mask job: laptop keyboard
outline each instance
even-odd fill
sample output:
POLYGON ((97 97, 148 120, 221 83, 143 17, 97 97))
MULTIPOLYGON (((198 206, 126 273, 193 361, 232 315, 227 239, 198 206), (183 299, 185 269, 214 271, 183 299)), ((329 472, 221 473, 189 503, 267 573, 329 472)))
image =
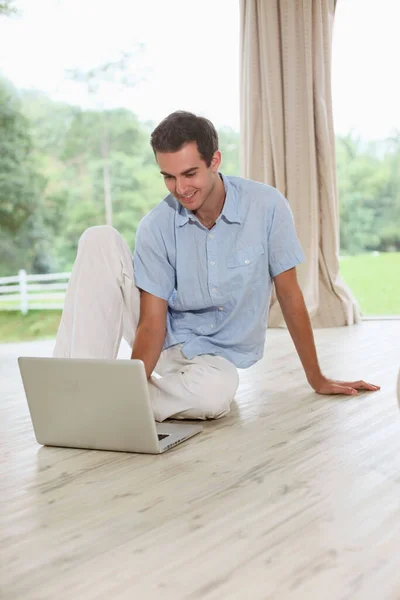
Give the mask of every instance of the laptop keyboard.
POLYGON ((158 434, 158 440, 160 441, 168 437, 169 437, 170 434, 158 434))

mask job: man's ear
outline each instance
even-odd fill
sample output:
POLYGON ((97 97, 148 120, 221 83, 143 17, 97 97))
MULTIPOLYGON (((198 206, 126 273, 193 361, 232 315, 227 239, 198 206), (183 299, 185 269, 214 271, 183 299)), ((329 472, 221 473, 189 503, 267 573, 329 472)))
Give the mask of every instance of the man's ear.
POLYGON ((217 172, 221 163, 222 157, 221 153, 218 149, 214 154, 212 158, 210 167, 211 167, 214 172, 217 172))

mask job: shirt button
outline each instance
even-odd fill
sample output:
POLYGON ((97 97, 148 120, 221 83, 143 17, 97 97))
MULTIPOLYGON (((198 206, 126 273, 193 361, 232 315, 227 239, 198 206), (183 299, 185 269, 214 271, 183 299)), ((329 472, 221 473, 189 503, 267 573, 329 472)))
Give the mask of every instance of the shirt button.
POLYGON ((212 292, 216 292, 218 290, 215 288, 216 287, 212 288, 212 292))
POLYGON ((247 259, 243 262, 245 262, 245 264, 249 264, 251 262, 247 259))
POLYGON ((211 323, 210 328, 214 328, 214 324, 212 324, 211 323))
POLYGON ((211 240, 214 236, 213 234, 208 234, 208 236, 211 240))
POLYGON ((220 311, 223 311, 223 307, 219 306, 221 307, 218 307, 219 312, 220 311))
POLYGON ((212 265, 215 265, 215 261, 210 261, 211 266, 212 265))

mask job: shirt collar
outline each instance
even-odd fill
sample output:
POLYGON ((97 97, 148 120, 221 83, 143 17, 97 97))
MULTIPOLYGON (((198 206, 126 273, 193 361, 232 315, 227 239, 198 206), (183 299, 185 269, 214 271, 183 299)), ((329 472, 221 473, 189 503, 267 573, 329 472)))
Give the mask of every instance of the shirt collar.
POLYGON ((239 201, 236 188, 233 186, 226 176, 220 174, 223 181, 226 194, 225 203, 221 215, 229 222, 242 224, 242 219, 239 213, 239 201))
MULTIPOLYGON (((219 218, 222 217, 227 221, 231 223, 237 223, 241 224, 242 220, 239 214, 239 210, 237 194, 236 190, 229 181, 226 176, 220 173, 220 176, 224 184, 226 196, 223 209, 219 218)), ((182 226, 186 224, 193 215, 191 211, 179 204, 177 219, 177 226, 182 226)))

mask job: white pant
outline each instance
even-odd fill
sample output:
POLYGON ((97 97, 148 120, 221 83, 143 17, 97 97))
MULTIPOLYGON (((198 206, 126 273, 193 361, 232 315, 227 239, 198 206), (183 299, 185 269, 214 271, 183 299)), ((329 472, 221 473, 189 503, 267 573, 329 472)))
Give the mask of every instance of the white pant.
MULTIPOLYGON (((135 284, 131 252, 120 234, 110 226, 91 227, 84 232, 79 242, 77 257, 72 272, 66 295, 64 308, 57 336, 54 357, 116 359, 122 336, 132 348, 140 310, 140 293, 135 284)), ((155 419, 160 422, 168 418, 187 419, 204 419, 218 418, 227 414, 238 386, 238 375, 236 367, 224 357, 209 355, 201 355, 189 360, 183 356, 180 344, 163 350, 154 372, 161 377, 151 377, 149 381, 149 391, 155 419)))

